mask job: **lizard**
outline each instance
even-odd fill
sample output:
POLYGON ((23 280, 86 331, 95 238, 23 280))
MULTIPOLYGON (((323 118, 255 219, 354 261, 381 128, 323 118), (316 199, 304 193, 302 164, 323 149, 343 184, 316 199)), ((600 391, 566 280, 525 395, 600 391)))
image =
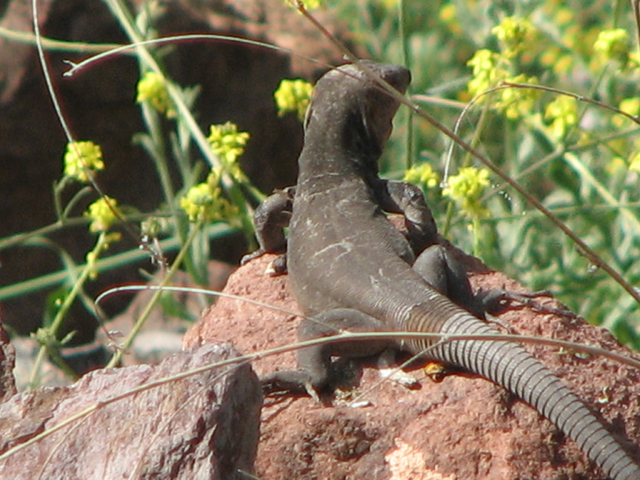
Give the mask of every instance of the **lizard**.
MULTIPOLYGON (((500 331, 483 320, 476 307, 467 274, 438 242, 434 219, 418 187, 379 178, 378 162, 392 129, 392 121, 400 103, 384 89, 389 86, 404 95, 412 78, 409 70, 401 66, 362 61, 332 69, 317 81, 304 123, 304 145, 299 158, 299 173, 295 190, 280 191, 270 205, 278 207, 270 214, 268 207, 260 211, 260 222, 268 228, 260 243, 263 251, 286 249, 286 265, 293 295, 305 315, 297 332, 301 341, 335 334, 341 330, 426 332, 442 334, 496 334, 500 331), (387 221, 387 213, 402 213, 418 235, 403 235, 387 221), (289 221, 286 243, 281 228, 289 221), (267 221, 271 214, 278 221, 267 221)), ((640 479, 640 467, 578 397, 557 376, 516 342, 471 340, 439 342, 429 337, 398 342, 389 340, 349 341, 299 349, 297 370, 276 372, 261 379, 266 393, 280 389, 313 392, 326 388, 330 383, 332 356, 358 357, 378 354, 391 346, 487 378, 524 400, 574 441, 605 474, 615 480, 640 479)))

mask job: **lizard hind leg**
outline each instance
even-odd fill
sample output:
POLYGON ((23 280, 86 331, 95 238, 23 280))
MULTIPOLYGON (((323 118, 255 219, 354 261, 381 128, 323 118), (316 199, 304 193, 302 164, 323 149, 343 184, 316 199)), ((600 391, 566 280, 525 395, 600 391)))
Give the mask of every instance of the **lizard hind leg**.
MULTIPOLYGON (((355 341, 346 339, 300 348, 297 352, 297 370, 279 371, 262 378, 263 392, 268 393, 278 391, 307 392, 317 400, 317 392, 322 391, 332 384, 332 357, 337 356, 351 358, 364 357, 377 354, 394 345, 393 340, 367 340, 355 341)), ((303 319, 298 330, 298 340, 303 341, 332 336, 345 331, 355 331, 360 332, 385 330, 385 323, 354 309, 341 308, 323 312, 311 318, 303 319)))

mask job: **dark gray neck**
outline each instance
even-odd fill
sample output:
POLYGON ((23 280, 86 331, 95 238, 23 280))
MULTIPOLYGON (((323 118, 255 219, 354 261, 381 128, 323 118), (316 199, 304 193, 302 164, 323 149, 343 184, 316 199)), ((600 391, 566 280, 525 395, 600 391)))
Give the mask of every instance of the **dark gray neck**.
POLYGON ((331 174, 369 178, 378 176, 378 162, 383 146, 380 141, 364 123, 364 117, 358 112, 342 112, 342 117, 346 116, 348 121, 338 121, 323 117, 328 116, 335 112, 328 111, 313 117, 306 130, 304 147, 299 160, 299 165, 301 177, 331 174))

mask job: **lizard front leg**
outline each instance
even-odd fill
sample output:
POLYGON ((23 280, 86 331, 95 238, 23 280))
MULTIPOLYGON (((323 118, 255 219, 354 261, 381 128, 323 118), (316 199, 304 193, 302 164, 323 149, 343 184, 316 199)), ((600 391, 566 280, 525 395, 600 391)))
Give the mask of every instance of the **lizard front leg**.
POLYGON ((513 301, 530 304, 527 298, 539 296, 543 292, 535 292, 529 296, 501 290, 495 290, 474 294, 465 270, 446 247, 438 243, 439 238, 434 218, 420 188, 407 182, 379 179, 374 190, 377 192, 377 201, 383 210, 390 213, 402 214, 405 218, 406 230, 405 236, 417 258, 413 264, 413 269, 423 277, 434 288, 458 305, 480 318, 484 318, 486 312, 494 313, 503 309, 506 302, 513 301))
POLYGON ((436 243, 438 238, 436 222, 420 188, 407 182, 387 180, 380 179, 375 189, 378 203, 383 210, 389 213, 402 214, 405 219, 407 232, 406 237, 416 257, 426 248, 436 243))
POLYGON ((295 194, 295 187, 288 187, 282 190, 278 190, 264 200, 257 208, 253 218, 256 236, 259 246, 258 250, 244 256, 241 261, 243 265, 249 261, 266 253, 277 253, 281 254, 272 264, 269 268, 268 273, 273 274, 281 274, 286 273, 286 258, 285 254, 287 245, 284 229, 288 227, 291 216, 295 194))
MULTIPOLYGON (((355 341, 346 337, 343 341, 334 341, 330 343, 301 348, 297 352, 297 370, 279 371, 265 377, 261 380, 265 393, 280 391, 306 392, 317 399, 317 392, 331 386, 331 357, 336 356, 352 358, 364 357, 378 354, 396 344, 391 340, 377 340, 355 341)), ((298 329, 298 339, 302 341, 331 336, 344 331, 360 332, 375 331, 383 331, 388 328, 384 323, 357 310, 342 308, 323 312, 311 318, 303 319, 298 329)))
POLYGON ((483 319, 484 314, 484 302, 480 301, 474 296, 466 271, 445 247, 437 243, 438 239, 437 227, 431 211, 420 188, 410 183, 398 181, 380 180, 379 186, 376 190, 379 194, 377 199, 381 207, 389 213, 399 213, 405 216, 408 232, 406 236, 414 253, 417 257, 412 268, 418 273, 433 287, 455 303, 483 319))

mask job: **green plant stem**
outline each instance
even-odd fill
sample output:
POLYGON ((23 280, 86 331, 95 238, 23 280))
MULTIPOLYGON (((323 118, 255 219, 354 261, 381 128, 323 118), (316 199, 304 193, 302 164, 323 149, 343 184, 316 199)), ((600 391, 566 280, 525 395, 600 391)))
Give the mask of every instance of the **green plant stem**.
POLYGON ((142 107, 142 113, 150 135, 152 145, 148 145, 150 155, 153 161, 160 180, 166 204, 175 212, 174 217, 177 215, 175 201, 175 195, 169 170, 167 167, 168 161, 164 145, 162 128, 157 114, 147 102, 143 102, 142 107))
POLYGON ((119 364, 124 351, 130 348, 135 338, 143 326, 147 319, 163 292, 162 287, 167 286, 175 274, 186 255, 189 249, 191 244, 202 226, 204 222, 200 221, 192 225, 192 229, 186 241, 159 286, 160 287, 154 294, 139 317, 131 331, 121 346, 116 351, 105 368, 113 368, 119 364))
MULTIPOLYGON (((49 339, 55 339, 58 331, 69 309, 82 289, 89 276, 95 271, 95 265, 97 258, 100 254, 108 245, 108 236, 106 232, 101 232, 92 251, 87 256, 88 260, 79 276, 57 313, 50 327, 46 328, 46 334, 49 339)), ((34 364, 29 384, 29 388, 35 388, 39 384, 40 378, 40 369, 49 348, 49 344, 43 344, 40 348, 34 364)))
MULTIPOLYGON (((44 289, 53 287, 62 283, 69 279, 69 273, 66 269, 50 274, 0 288, 0 302, 23 295, 44 289)), ((98 260, 94 266, 95 271, 102 273, 149 257, 148 251, 137 248, 129 251, 98 260)), ((221 223, 207 227, 207 237, 211 239, 220 236, 230 233, 233 231, 227 224, 221 223)), ((174 237, 159 241, 160 248, 164 252, 171 252, 181 248, 181 243, 179 239, 174 237)), ((48 231, 53 230, 58 227, 58 223, 40 229, 48 231)), ((81 269, 87 268, 85 264, 78 267, 81 269)), ((83 218, 82 222, 87 222, 83 218)))
MULTIPOLYGON (((81 42, 72 42, 40 37, 41 44, 46 50, 53 51, 61 51, 78 52, 95 53, 106 52, 113 49, 122 47, 122 45, 116 44, 93 44, 81 42)), ((32 45, 36 45, 38 41, 36 36, 33 33, 13 30, 0 26, 0 38, 5 38, 17 42, 32 45)))
MULTIPOLYGON (((479 119, 474 130, 474 135, 470 143, 473 149, 479 144, 482 133, 487 120, 488 114, 490 110, 490 99, 489 97, 482 110, 479 119)), ((453 217, 456 213, 455 202, 451 201, 448 204, 443 228, 441 228, 441 234, 445 237, 448 235, 453 217)), ((449 175, 449 171, 453 150, 449 148, 449 152, 445 166, 445 172, 443 178, 443 183, 446 184, 449 175)), ((467 152, 462 162, 461 166, 467 166, 472 163, 473 157, 469 152, 467 152)), ((458 122, 456 122, 456 132, 464 115, 464 111, 460 117, 458 122)), ((478 225, 473 226, 474 237, 479 232, 478 225)), ((478 241, 477 236, 474 240, 474 250, 476 249, 478 241)))
POLYGON ((481 243, 480 239, 481 235, 481 227, 482 223, 480 218, 476 215, 473 216, 472 222, 473 236, 473 240, 474 256, 479 257, 477 258, 482 258, 483 256, 481 249, 481 243))
MULTIPOLYGON (((411 56, 409 50, 409 40, 407 32, 407 22, 406 8, 407 8, 405 0, 399 0, 398 5, 398 14, 399 28, 402 45, 402 63, 410 70, 412 69, 411 60, 411 56)), ((406 122, 405 145, 406 153, 405 170, 410 169, 413 165, 413 113, 409 108, 405 114, 406 122)))
POLYGON ((622 205, 592 173, 586 166, 575 154, 570 153, 566 153, 563 156, 564 161, 579 174, 582 179, 595 190, 605 203, 619 209, 625 220, 629 222, 637 232, 640 232, 640 222, 636 216, 627 208, 622 205))
POLYGON ((25 233, 21 233, 10 236, 0 240, 0 251, 12 247, 23 244, 33 238, 49 234, 54 232, 66 226, 78 226, 90 223, 88 219, 78 217, 80 218, 71 219, 64 222, 59 221, 32 231, 25 233))

